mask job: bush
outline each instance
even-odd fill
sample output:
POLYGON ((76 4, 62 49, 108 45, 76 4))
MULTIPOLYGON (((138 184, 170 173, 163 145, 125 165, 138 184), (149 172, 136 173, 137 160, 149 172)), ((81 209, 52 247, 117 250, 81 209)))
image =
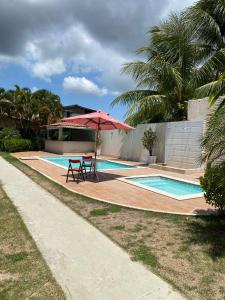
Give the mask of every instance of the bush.
POLYGON ((0 132, 0 140, 6 140, 12 138, 20 138, 21 136, 19 131, 15 128, 3 128, 0 132))
POLYGON ((32 149, 32 144, 31 140, 19 138, 10 138, 4 142, 4 148, 3 150, 7 152, 12 152, 27 151, 32 149))
POLYGON ((203 177, 200 178, 200 181, 201 185, 205 191, 204 195, 207 203, 212 205, 217 208, 223 213, 225 213, 225 163, 221 164, 212 166, 208 166, 205 173, 203 177))
POLYGON ((5 141, 6 141, 12 138, 17 138, 17 139, 21 138, 21 136, 19 132, 16 128, 5 128, 0 131, 0 150, 4 151, 4 145, 5 141))

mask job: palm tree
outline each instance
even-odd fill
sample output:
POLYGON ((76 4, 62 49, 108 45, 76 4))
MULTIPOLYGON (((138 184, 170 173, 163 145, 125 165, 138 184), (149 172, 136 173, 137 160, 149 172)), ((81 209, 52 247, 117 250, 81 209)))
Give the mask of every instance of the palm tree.
POLYGON ((198 85, 202 85, 196 91, 196 97, 209 97, 209 102, 210 106, 216 104, 214 111, 209 118, 205 135, 202 142, 203 152, 202 159, 210 164, 213 163, 220 163, 224 161, 225 147, 225 64, 225 0, 200 0, 192 7, 186 11, 186 18, 189 25, 196 34, 196 42, 202 45, 204 50, 206 59, 197 70, 194 79, 198 85), (208 77, 208 83, 202 84, 202 79, 208 77))
POLYGON ((54 94, 49 91, 43 89, 32 93, 32 91, 28 88, 20 88, 17 84, 14 90, 5 91, 4 89, 0 89, 0 109, 1 117, 8 117, 15 118, 19 122, 20 126, 19 126, 24 132, 27 137, 33 133, 31 132, 37 133, 41 125, 45 125, 59 120, 62 116, 62 107, 59 96, 54 94))
POLYGON ((201 65, 197 70, 193 79, 196 83, 196 85, 201 87, 197 89, 197 97, 202 97, 209 96, 209 101, 210 105, 213 105, 219 97, 225 94, 225 0, 199 0, 196 4, 185 12, 185 16, 188 24, 195 34, 197 43, 202 45, 205 60, 203 60, 201 65), (203 85, 205 78, 208 78, 208 82, 203 85))
POLYGON ((219 110, 212 114, 208 121, 207 128, 207 130, 204 136, 202 143, 203 153, 202 158, 203 162, 207 162, 208 164, 217 163, 225 162, 225 106, 224 106, 219 109, 219 110))
POLYGON ((42 89, 33 93, 33 98, 36 103, 38 107, 38 116, 40 124, 41 125, 45 125, 50 123, 55 122, 62 118, 62 107, 61 103, 60 98, 58 95, 54 94, 47 90, 43 89, 42 89))
POLYGON ((180 16, 174 14, 165 22, 159 27, 154 27, 149 31, 150 41, 148 46, 140 49, 136 52, 146 56, 146 61, 138 61, 130 63, 124 65, 123 72, 130 74, 137 83, 137 90, 126 92, 115 99, 112 103, 113 106, 117 104, 122 104, 128 106, 127 121, 133 125, 140 123, 178 120, 182 120, 186 118, 186 102, 194 96, 194 91, 195 83, 192 79, 197 70, 196 66, 202 61, 203 52, 201 46, 196 41, 195 33, 191 30, 186 21, 186 17, 182 15, 180 16))

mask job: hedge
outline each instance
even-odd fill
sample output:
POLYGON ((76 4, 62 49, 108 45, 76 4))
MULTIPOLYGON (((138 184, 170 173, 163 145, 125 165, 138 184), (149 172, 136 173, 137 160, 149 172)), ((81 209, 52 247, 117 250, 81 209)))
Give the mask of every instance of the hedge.
POLYGON ((209 165, 206 170, 204 176, 200 178, 200 181, 201 185, 205 191, 204 195, 207 203, 212 205, 216 208, 219 208, 220 212, 225 213, 225 163, 221 163, 223 164, 211 166, 209 165))
POLYGON ((12 138, 5 141, 4 142, 3 149, 1 150, 8 152, 12 152, 27 151, 32 149, 32 144, 31 140, 27 139, 17 138, 12 138))

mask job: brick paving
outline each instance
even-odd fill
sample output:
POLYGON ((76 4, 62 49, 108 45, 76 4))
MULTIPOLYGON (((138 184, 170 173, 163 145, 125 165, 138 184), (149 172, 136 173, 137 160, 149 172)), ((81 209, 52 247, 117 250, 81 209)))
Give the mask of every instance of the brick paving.
MULTIPOLYGON (((198 213, 201 214, 206 214, 211 212, 211 206, 207 205, 203 197, 179 201, 169 197, 122 182, 115 179, 127 176, 163 174, 188 180, 199 182, 198 178, 202 173, 189 174, 189 175, 153 169, 148 167, 144 168, 124 169, 98 172, 100 178, 99 182, 90 179, 84 182, 77 183, 72 181, 66 183, 66 170, 57 166, 41 160, 23 160, 23 162, 43 174, 51 178, 65 187, 73 191, 108 202, 122 205, 130 207, 139 208, 154 211, 168 212, 186 214, 198 213)), ((41 156, 54 156, 56 155, 45 152, 21 152, 12 154, 18 158, 24 157, 41 156)), ((136 165, 141 164, 136 162, 125 162, 136 165)), ((100 156, 103 159, 112 159, 112 158, 100 156)), ((124 162, 122 161, 114 158, 115 161, 124 162)), ((70 155, 79 155, 74 153, 70 155)))

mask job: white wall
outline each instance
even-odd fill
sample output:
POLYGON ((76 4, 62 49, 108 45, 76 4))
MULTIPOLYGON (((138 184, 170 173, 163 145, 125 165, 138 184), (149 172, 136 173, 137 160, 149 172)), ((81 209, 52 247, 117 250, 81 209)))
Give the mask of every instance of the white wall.
POLYGON ((225 97, 219 97, 215 104, 211 107, 210 107, 209 103, 209 99, 207 98, 193 100, 189 100, 188 103, 188 120, 191 121, 197 121, 201 120, 203 121, 207 120, 208 116, 215 111, 215 110, 224 98, 225 97))
POLYGON ((182 122, 173 122, 167 123, 165 145, 165 163, 170 166, 182 168, 189 169, 200 167, 201 147, 201 140, 203 136, 203 121, 184 121, 182 122))
POLYGON ((119 157, 126 160, 141 161, 145 162, 148 155, 148 151, 143 147, 142 142, 142 138, 145 131, 151 127, 153 131, 156 131, 157 136, 157 140, 155 145, 153 149, 153 155, 157 155, 157 162, 164 162, 165 144, 165 129, 166 123, 159 123, 157 124, 142 124, 138 125, 136 129, 128 132, 120 131, 116 130, 110 131, 102 131, 101 135, 103 140, 101 154, 103 155, 107 155, 119 157))
POLYGON ((204 120, 207 118, 208 114, 210 111, 209 109, 208 98, 202 98, 204 99, 190 100, 188 102, 188 120, 191 121, 195 121, 204 120))
POLYGON ((49 140, 45 140, 45 151, 54 153, 58 154, 69 153, 84 153, 93 152, 94 150, 94 142, 73 141, 67 141, 49 140))
POLYGON ((200 167, 200 163, 201 149, 200 145, 204 130, 203 121, 185 121, 181 122, 174 122, 151 124, 144 124, 138 125, 136 129, 127 133, 122 131, 102 131, 102 137, 103 141, 101 154, 119 157, 126 160, 146 162, 148 154, 147 150, 142 146, 142 138, 145 131, 151 127, 153 131, 155 131, 157 136, 157 140, 153 150, 153 155, 157 155, 157 163, 165 163, 171 166, 191 169, 200 167))

